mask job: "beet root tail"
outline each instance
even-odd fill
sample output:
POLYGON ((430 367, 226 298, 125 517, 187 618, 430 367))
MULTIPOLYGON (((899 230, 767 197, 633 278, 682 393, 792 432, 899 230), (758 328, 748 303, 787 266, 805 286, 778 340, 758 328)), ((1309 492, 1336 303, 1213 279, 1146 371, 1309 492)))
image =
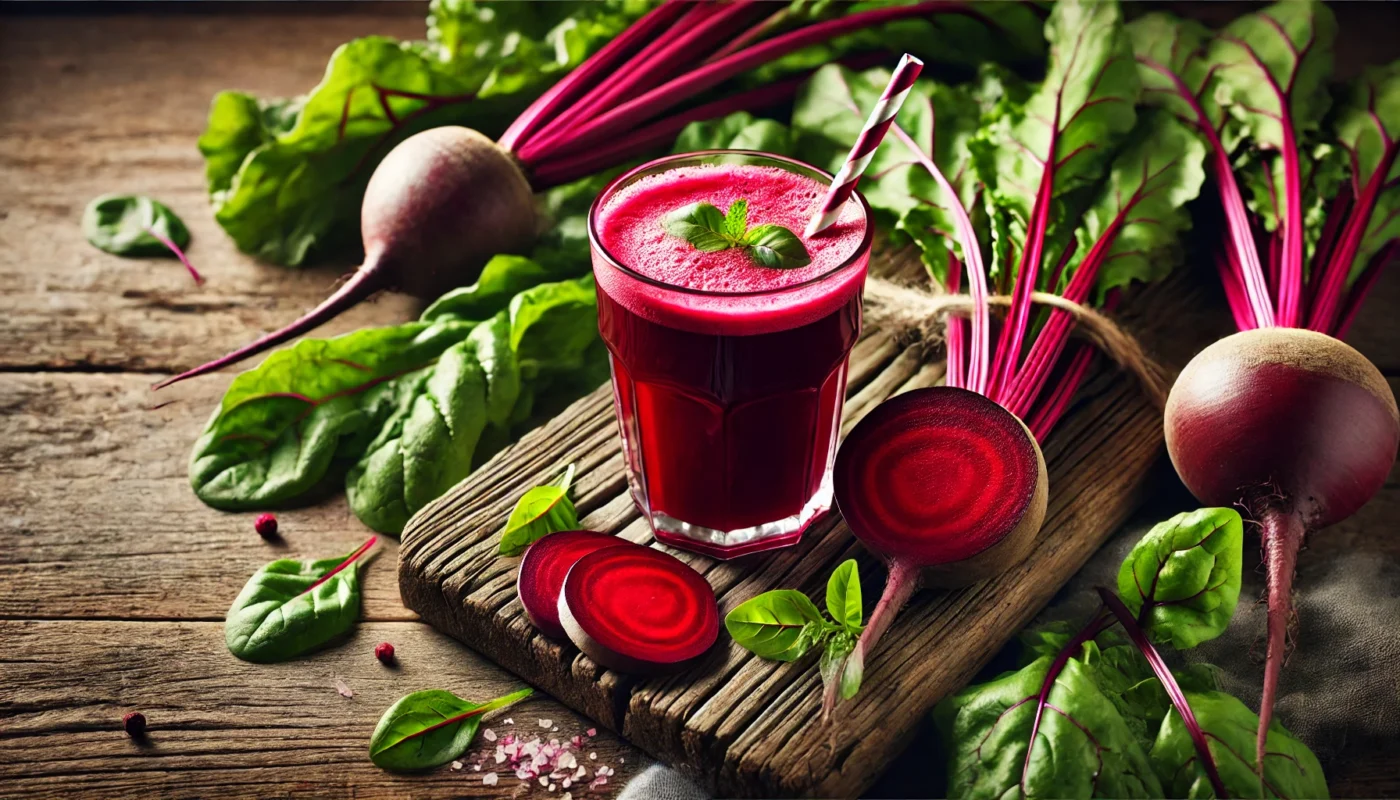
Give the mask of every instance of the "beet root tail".
POLYGON ((902 608, 919 588, 919 568, 895 560, 890 566, 885 588, 860 637, 839 674, 828 681, 823 695, 822 718, 824 723, 829 721, 832 712, 841 699, 851 697, 861 686, 866 654, 871 652, 902 608))
POLYGON ((383 271, 368 265, 361 268, 340 286, 338 290, 319 305, 294 322, 222 357, 156 383, 152 388, 157 390, 181 381, 215 371, 242 361, 311 331, 367 298, 383 287, 383 271))
POLYGON ((1267 599, 1267 648, 1256 745, 1256 767, 1262 777, 1268 731, 1271 723, 1281 670, 1286 654, 1288 627, 1293 614, 1292 587, 1298 552, 1305 534, 1305 526, 1297 513, 1272 510, 1265 513, 1263 519, 1262 544, 1268 580, 1267 599))

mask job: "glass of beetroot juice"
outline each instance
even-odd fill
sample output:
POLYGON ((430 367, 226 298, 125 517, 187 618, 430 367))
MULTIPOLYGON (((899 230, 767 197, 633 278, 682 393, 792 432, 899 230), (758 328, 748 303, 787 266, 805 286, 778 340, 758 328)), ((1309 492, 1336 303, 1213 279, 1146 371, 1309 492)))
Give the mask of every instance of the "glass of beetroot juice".
POLYGON ((594 201, 589 220, 593 266, 597 281, 600 331, 610 353, 616 406, 633 498, 662 542, 722 559, 796 544, 807 526, 831 507, 831 475, 845 391, 848 355, 860 332, 862 295, 872 239, 869 208, 858 194, 848 201, 836 223, 810 240, 801 233, 820 205, 831 176, 801 162, 750 151, 712 151, 661 158, 619 177, 594 201), (662 221, 695 203, 708 203, 724 215, 738 200, 747 202, 747 226, 780 225, 801 241, 810 264, 782 267, 760 266, 753 248, 740 246, 710 252, 669 231, 662 221))

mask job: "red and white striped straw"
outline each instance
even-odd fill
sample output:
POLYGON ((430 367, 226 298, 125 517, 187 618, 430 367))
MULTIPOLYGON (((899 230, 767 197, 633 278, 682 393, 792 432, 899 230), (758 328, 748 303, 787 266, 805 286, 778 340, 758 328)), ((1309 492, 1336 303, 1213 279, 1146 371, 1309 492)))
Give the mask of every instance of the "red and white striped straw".
POLYGON ((853 194, 861 176, 867 168, 899 110, 906 99, 923 67, 922 61, 906 53, 900 59, 887 86, 872 111, 847 158, 833 180, 820 210, 808 224, 804 235, 810 238, 833 224, 839 216, 842 206, 853 194))

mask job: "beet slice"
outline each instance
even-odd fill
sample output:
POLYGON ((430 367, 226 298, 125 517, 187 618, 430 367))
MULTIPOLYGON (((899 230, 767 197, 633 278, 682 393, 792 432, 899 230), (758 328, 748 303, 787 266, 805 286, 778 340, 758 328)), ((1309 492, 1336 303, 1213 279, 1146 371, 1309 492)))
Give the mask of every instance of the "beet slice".
POLYGON ((533 625, 548 637, 561 641, 568 641, 567 635, 560 623, 558 610, 560 594, 569 571, 578 560, 588 554, 604 548, 637 545, 615 536, 587 530, 571 530, 551 534, 533 543, 527 550, 520 564, 517 581, 518 595, 527 616, 533 625))
POLYGON ((859 686, 865 658, 902 607, 921 586, 961 586, 997 574, 1027 556, 1044 519, 1048 498, 1048 479, 1041 449, 1023 422, 999 404, 978 393, 959 388, 933 387, 904 393, 878 406, 855 427, 837 453, 833 483, 839 508, 856 537, 886 564, 890 574, 882 595, 846 665, 842 681, 830 681, 824 704, 824 716, 834 708, 841 683, 859 686))
POLYGON ((580 558, 567 575, 558 605, 560 622, 572 642, 599 664, 624 673, 651 674, 681 671, 703 656, 717 640, 720 620, 714 590, 699 573, 669 554, 643 546, 604 548, 580 558))

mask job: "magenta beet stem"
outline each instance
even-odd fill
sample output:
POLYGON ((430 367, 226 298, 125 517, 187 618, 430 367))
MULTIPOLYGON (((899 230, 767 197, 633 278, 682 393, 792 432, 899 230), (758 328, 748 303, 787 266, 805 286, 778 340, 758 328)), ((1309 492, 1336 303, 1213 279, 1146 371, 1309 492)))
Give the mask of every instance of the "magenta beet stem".
POLYGON ((145 231, 164 245, 181 261, 198 286, 203 284, 204 280, 183 251, 174 241, 149 226, 144 226, 145 231))
MULTIPOLYGON (((1117 596, 1103 587, 1095 587, 1104 604, 1123 626, 1125 631, 1145 658, 1171 700, 1187 729, 1199 759, 1215 792, 1215 796, 1223 800, 1229 796, 1202 730, 1182 690, 1161 656, 1127 608, 1117 596)), ((1258 763, 1263 766, 1262 754, 1258 763)))
POLYGON ((315 308, 294 322, 222 357, 156 383, 152 388, 157 390, 178 382, 215 371, 248 358, 313 330, 383 288, 384 272, 380 267, 368 265, 363 266, 341 285, 337 291, 315 308))
POLYGON ((824 695, 822 713, 823 722, 827 721, 840 696, 840 686, 846 673, 853 673, 863 677, 865 654, 873 649, 903 607, 919 588, 919 568, 896 560, 890 563, 884 591, 865 628, 849 656, 841 675, 832 681, 824 695))
POLYGON ((378 536, 371 536, 368 540, 338 565, 329 571, 301 593, 307 594, 355 562, 377 542, 378 536))

